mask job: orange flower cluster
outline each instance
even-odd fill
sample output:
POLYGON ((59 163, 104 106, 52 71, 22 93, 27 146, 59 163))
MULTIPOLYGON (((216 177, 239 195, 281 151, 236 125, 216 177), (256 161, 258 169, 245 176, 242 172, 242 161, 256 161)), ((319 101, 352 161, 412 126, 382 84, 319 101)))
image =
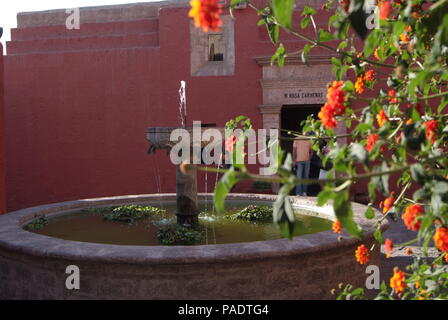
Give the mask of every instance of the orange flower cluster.
POLYGON ((365 264, 369 261, 370 257, 370 254, 368 250, 363 243, 362 245, 358 246, 355 252, 356 260, 361 264, 365 264))
POLYGON ((396 96, 396 91, 392 89, 392 90, 389 91, 388 94, 389 97, 388 98, 389 101, 394 104, 397 103, 398 103, 398 98, 396 96))
POLYGON ((379 135, 375 133, 371 133, 367 138, 366 150, 369 152, 372 150, 379 139, 379 135))
POLYGON ((323 126, 329 128, 333 128, 337 126, 337 122, 334 116, 344 115, 346 108, 344 104, 346 100, 346 95, 342 88, 344 81, 334 81, 327 91, 327 102, 321 109, 318 116, 322 121, 323 126))
POLYGON ((417 231, 419 230, 421 225, 421 221, 418 220, 418 217, 422 216, 424 214, 424 210, 422 206, 417 204, 411 204, 406 208, 404 213, 402 216, 404 223, 408 229, 413 231, 417 231))
POLYGON ((380 202, 380 208, 384 209, 383 210, 383 214, 387 213, 391 208, 392 207, 395 200, 394 197, 395 192, 392 192, 390 196, 383 201, 380 202))
POLYGON ((430 120, 424 123, 426 128, 426 137, 429 141, 430 139, 431 145, 436 139, 436 133, 438 125, 438 121, 436 120, 430 120))
POLYGON ((397 267, 395 267, 393 276, 390 279, 390 286, 393 290, 394 288, 395 293, 399 294, 403 293, 407 286, 405 280, 405 273, 402 271, 397 267))
POLYGON ((368 70, 365 74, 364 79, 367 81, 373 81, 375 78, 375 74, 374 70, 368 70))
POLYGON ((382 20, 387 20, 389 17, 392 11, 392 5, 391 1, 381 1, 379 4, 379 18, 382 20))
POLYGON ((229 152, 230 153, 232 152, 236 143, 237 138, 233 135, 231 135, 225 142, 225 150, 229 152))
POLYGON ((379 113, 378 113, 376 117, 377 119, 378 124, 381 128, 385 123, 385 122, 389 122, 389 120, 384 110, 382 108, 379 113))
POLYGON ((380 60, 379 51, 380 48, 378 46, 374 51, 374 57, 378 60, 380 60))
POLYGON ((438 249, 442 252, 448 252, 448 228, 446 227, 441 227, 439 228, 438 228, 433 238, 435 244, 438 249))
POLYGON ((364 91, 365 81, 373 81, 375 76, 375 74, 374 70, 369 70, 364 74, 359 76, 354 86, 357 93, 362 94, 364 91))
POLYGON ((333 232, 340 234, 341 234, 342 228, 342 226, 339 220, 337 220, 333 222, 332 228, 333 232))
POLYGON ((404 43, 408 43, 410 40, 410 33, 412 29, 411 26, 407 26, 404 33, 400 34, 400 40, 404 43))
POLYGON ((364 79, 363 75, 360 75, 357 79, 357 80, 354 86, 357 93, 362 94, 364 91, 364 79))
POLYGON ((189 17, 193 17, 196 27, 202 27, 203 31, 206 32, 209 30, 216 32, 218 32, 222 24, 220 17, 222 10, 222 5, 218 3, 218 0, 191 0, 190 2, 191 8, 189 12, 189 17))
POLYGON ((385 247, 386 257, 389 258, 390 258, 392 249, 393 247, 393 241, 389 238, 385 240, 385 247))

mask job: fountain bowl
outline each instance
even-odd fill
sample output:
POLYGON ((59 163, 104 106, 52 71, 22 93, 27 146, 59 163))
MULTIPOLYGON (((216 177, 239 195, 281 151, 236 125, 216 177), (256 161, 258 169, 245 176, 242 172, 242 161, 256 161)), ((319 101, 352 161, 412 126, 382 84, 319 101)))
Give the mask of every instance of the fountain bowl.
MULTIPOLYGON (((148 153, 152 153, 159 149, 163 149, 170 150, 177 142, 171 141, 170 136, 172 132, 176 129, 183 129, 189 132, 190 137, 193 137, 193 127, 188 127, 184 128, 180 127, 149 127, 146 132, 146 138, 150 144, 150 149, 149 147, 148 153)), ((210 129, 218 130, 224 138, 225 128, 221 127, 217 127, 213 124, 204 124, 201 128, 201 137, 205 130, 210 129)), ((201 138, 201 147, 204 147, 210 141, 203 141, 201 138)))
MULTIPOLYGON (((0 217, 0 299, 323 299, 334 298, 329 292, 340 283, 350 283, 356 286, 364 286, 366 279, 366 266, 359 265, 355 260, 354 252, 359 244, 364 243, 368 247, 374 242, 373 231, 374 220, 367 220, 364 216, 366 206, 353 202, 354 218, 366 232, 361 240, 344 236, 340 242, 331 230, 297 237, 292 240, 283 239, 229 244, 186 246, 129 246, 70 241, 41 235, 24 230, 23 226, 39 215, 51 217, 78 211, 84 208, 130 204, 154 204, 163 201, 176 201, 176 194, 152 194, 111 197, 71 201, 33 207, 9 213, 0 217), (67 266, 76 265, 80 273, 80 288, 72 290, 66 288, 67 266)), ((290 197, 293 207, 311 210, 318 216, 331 220, 335 219, 331 206, 317 207, 315 197, 290 197)), ((276 195, 248 194, 229 194, 228 200, 263 201, 271 203, 276 199, 276 195)), ((370 264, 379 265, 380 253, 377 245, 371 256, 370 264)), ((212 194, 199 194, 200 198, 212 199, 212 194)), ((387 228, 387 222, 383 222, 382 229, 387 228)))

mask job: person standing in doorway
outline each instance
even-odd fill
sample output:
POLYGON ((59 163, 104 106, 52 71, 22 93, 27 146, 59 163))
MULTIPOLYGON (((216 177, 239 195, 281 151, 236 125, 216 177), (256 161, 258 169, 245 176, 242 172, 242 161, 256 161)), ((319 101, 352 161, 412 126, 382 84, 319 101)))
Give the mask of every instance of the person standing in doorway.
MULTIPOLYGON (((297 178, 302 179, 308 179, 310 171, 310 162, 312 154, 312 147, 310 141, 302 138, 294 140, 293 147, 293 159, 296 164, 296 172, 297 178)), ((307 196, 307 190, 308 184, 297 184, 296 189, 296 195, 307 196)))

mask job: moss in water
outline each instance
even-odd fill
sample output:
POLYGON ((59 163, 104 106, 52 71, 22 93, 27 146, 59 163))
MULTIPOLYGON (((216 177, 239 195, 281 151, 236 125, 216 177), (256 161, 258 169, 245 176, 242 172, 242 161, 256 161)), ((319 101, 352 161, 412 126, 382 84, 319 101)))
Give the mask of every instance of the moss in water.
POLYGON ((265 206, 249 205, 242 210, 236 213, 231 215, 225 216, 226 219, 233 220, 243 220, 253 222, 268 222, 272 221, 273 217, 273 209, 269 206, 265 206))
POLYGON ((25 229, 30 230, 37 230, 42 228, 48 225, 48 219, 44 216, 40 216, 42 217, 37 217, 25 226, 25 229))
POLYGON ((195 245, 199 244, 203 242, 205 237, 204 230, 201 230, 199 226, 175 225, 170 226, 162 227, 158 230, 157 235, 160 244, 165 245, 195 245))
POLYGON ((158 215, 166 213, 166 210, 151 206, 129 205, 121 206, 113 208, 111 212, 103 213, 104 220, 116 222, 131 223, 137 220, 149 217, 153 215, 158 215))

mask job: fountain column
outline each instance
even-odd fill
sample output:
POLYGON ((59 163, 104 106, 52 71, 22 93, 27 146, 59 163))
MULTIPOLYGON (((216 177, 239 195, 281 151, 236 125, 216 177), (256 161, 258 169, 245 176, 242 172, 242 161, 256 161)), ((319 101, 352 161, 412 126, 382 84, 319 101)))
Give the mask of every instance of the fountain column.
POLYGON ((190 166, 188 170, 185 173, 181 172, 179 165, 176 165, 176 194, 177 210, 176 208, 177 222, 179 224, 194 224, 198 222, 198 208, 197 185, 197 170, 196 166, 190 166))

